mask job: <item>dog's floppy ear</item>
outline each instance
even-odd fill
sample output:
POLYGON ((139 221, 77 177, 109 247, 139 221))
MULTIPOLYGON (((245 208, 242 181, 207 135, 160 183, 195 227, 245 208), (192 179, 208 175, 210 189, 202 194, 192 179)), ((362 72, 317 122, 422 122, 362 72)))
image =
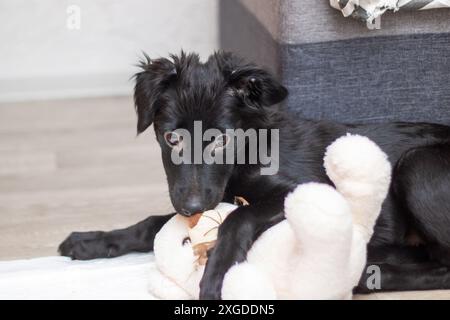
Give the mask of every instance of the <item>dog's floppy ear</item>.
POLYGON ((136 112, 138 117, 137 132, 139 134, 146 130, 152 123, 156 112, 158 108, 158 101, 161 95, 176 75, 177 73, 174 65, 170 60, 163 58, 151 60, 144 52, 144 59, 138 64, 142 71, 136 74, 135 77, 136 84, 135 85, 134 97, 136 112))
POLYGON ((229 77, 229 84, 234 89, 238 96, 240 96, 251 106, 270 106, 278 103, 282 101, 287 97, 288 93, 287 89, 282 85, 270 74, 266 71, 262 69, 249 65, 250 66, 239 67, 235 70, 232 71, 229 77))
POLYGON ((252 64, 245 64, 231 53, 221 52, 216 54, 216 56, 227 80, 234 93, 238 96, 242 98, 247 105, 255 107, 264 106, 270 106, 278 103, 284 100, 288 94, 288 90, 275 79, 275 77, 268 72, 252 64))

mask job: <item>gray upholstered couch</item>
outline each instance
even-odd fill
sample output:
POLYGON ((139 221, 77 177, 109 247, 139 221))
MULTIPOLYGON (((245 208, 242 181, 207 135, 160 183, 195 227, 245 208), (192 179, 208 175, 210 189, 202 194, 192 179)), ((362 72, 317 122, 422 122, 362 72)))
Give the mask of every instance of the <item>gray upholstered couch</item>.
POLYGON ((365 24, 350 18, 344 18, 340 12, 330 7, 328 0, 221 0, 220 5, 220 32, 222 48, 234 51, 277 72, 285 85, 291 90, 287 104, 290 109, 309 118, 324 118, 348 122, 366 122, 392 120, 429 121, 450 124, 450 10, 442 9, 414 12, 387 13, 381 17, 381 30, 369 30, 365 24))

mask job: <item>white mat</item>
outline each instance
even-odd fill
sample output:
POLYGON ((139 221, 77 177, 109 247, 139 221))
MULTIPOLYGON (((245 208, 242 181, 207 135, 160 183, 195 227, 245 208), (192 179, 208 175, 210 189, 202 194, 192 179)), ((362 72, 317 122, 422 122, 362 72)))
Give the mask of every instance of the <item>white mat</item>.
POLYGON ((155 299, 148 291, 148 275, 151 269, 155 267, 153 254, 131 254, 122 257, 111 259, 101 259, 89 261, 73 261, 65 257, 48 257, 25 260, 5 261, 0 261, 0 299, 155 299))

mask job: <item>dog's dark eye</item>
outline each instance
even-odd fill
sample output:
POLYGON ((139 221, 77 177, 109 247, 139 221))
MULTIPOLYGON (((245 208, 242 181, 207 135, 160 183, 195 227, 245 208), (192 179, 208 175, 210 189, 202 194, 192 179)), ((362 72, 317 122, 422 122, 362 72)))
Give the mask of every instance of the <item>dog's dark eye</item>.
POLYGON ((182 140, 182 139, 177 133, 173 132, 166 132, 164 136, 166 143, 171 147, 177 146, 182 140))
POLYGON ((214 141, 215 143, 214 147, 216 148, 214 149, 219 149, 223 148, 228 144, 229 140, 229 139, 228 135, 224 134, 217 136, 214 141))

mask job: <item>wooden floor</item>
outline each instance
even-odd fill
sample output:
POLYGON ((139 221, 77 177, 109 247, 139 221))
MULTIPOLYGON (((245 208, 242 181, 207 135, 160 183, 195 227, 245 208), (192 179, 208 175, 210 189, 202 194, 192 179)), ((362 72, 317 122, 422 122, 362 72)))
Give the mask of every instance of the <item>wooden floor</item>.
MULTIPOLYGON (((152 214, 168 213, 172 210, 169 199, 158 147, 151 130, 136 138, 135 128, 136 120, 131 97, 107 98, 0 104, 0 260, 5 260, 55 255, 58 244, 72 231, 105 230, 128 226, 152 214)), ((450 291, 430 291, 371 295, 359 297, 373 299, 421 299, 450 299, 450 291)))
POLYGON ((72 230, 110 229, 130 225, 152 214, 168 213, 171 209, 157 145, 151 131, 136 138, 135 115, 131 98, 103 98, 99 99, 72 100, 26 103, 0 104, 0 260, 55 255, 57 246, 72 230))

